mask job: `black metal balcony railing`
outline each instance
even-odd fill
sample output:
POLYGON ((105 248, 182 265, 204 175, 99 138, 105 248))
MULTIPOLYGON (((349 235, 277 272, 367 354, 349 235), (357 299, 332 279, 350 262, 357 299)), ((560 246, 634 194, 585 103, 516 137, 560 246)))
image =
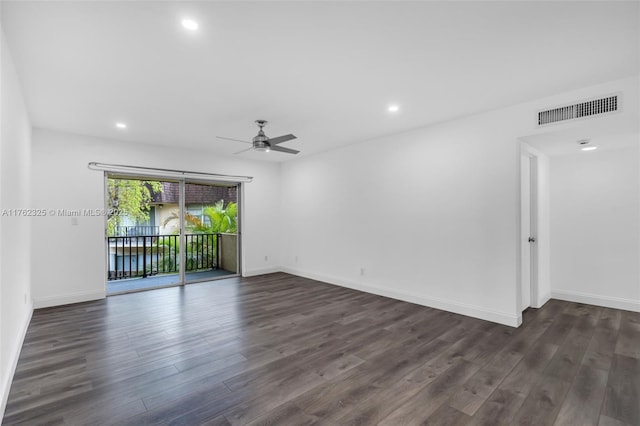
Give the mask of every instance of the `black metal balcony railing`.
POLYGON ((128 236, 159 236, 159 226, 141 225, 134 226, 115 226, 115 236, 125 237, 128 236))
MULTIPOLYGON (((130 236, 119 236, 107 237, 109 254, 108 267, 108 280, 140 277, 144 278, 153 275, 180 272, 179 235, 148 235, 130 236)), ((218 265, 220 242, 220 234, 185 234, 185 244, 186 257, 185 268, 187 272, 217 269, 218 265)))

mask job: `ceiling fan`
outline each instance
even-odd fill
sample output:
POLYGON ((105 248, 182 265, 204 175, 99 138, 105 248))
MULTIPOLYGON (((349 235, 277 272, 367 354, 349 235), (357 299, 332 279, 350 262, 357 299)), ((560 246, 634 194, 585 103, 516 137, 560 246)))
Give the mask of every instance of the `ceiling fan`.
POLYGON ((253 138, 251 142, 235 139, 217 136, 217 138, 222 139, 245 143, 252 144, 252 147, 239 151, 233 154, 239 154, 253 149, 253 150, 266 152, 273 151, 282 152, 292 154, 298 154, 300 151, 295 150, 278 146, 278 144, 297 138, 292 134, 285 135, 273 138, 270 138, 265 135, 263 128, 268 122, 265 120, 256 120, 255 122, 259 128, 258 134, 253 138))

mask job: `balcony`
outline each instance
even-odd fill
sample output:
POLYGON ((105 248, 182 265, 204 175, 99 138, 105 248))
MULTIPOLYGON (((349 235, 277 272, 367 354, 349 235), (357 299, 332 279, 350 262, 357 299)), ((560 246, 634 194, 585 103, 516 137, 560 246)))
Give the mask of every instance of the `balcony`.
MULTIPOLYGON (((136 226, 138 227, 122 227, 115 234, 127 234, 107 237, 108 253, 107 294, 178 284, 179 280, 180 263, 179 244, 179 235, 158 235, 156 227, 136 226), (147 230, 147 234, 140 233, 147 230)), ((185 234, 185 281, 199 281, 238 273, 237 262, 237 234, 185 234)))

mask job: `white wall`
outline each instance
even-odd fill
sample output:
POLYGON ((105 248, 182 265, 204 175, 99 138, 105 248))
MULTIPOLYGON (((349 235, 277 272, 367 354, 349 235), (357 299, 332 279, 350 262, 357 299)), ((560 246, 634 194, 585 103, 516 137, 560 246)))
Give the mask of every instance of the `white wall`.
MULTIPOLYGON (((305 276, 515 326, 522 322, 518 306, 520 298, 519 253, 519 165, 520 145, 517 138, 555 130, 535 128, 536 111, 619 91, 635 97, 638 89, 638 77, 622 80, 404 133, 372 140, 283 164, 282 210, 285 223, 281 257, 284 270, 305 276)), ((621 113, 599 118, 598 124, 637 119, 637 102, 621 113)), ((571 123, 554 126, 559 129, 582 125, 571 123)))
MULTIPOLYGON (((89 161, 207 172, 225 174, 254 176, 254 181, 245 185, 243 236, 244 249, 243 268, 245 275, 279 270, 279 229, 278 222, 280 165, 276 163, 254 162, 219 156, 201 152, 114 141, 39 129, 33 129, 33 204, 39 208, 52 209, 95 209, 104 207, 104 193, 103 174, 86 168, 89 161)), ((32 263, 33 298, 36 308, 99 298, 105 296, 105 272, 104 217, 78 217, 78 225, 73 225, 70 217, 48 217, 33 222, 32 263)))
POLYGON ((0 417, 3 415, 13 375, 24 337, 32 312, 30 284, 30 244, 31 218, 8 216, 5 209, 26 209, 30 207, 30 149, 31 129, 19 82, 10 53, 6 44, 4 34, 0 31, 1 40, 0 125, 0 214, 0 234, 0 417))
POLYGON ((495 132, 499 116, 488 114, 456 122, 380 139, 286 164, 283 168, 283 214, 287 224, 282 259, 287 270, 339 284, 517 326, 517 313, 515 309, 516 250, 517 180, 516 154, 519 150, 514 129, 505 123, 506 132, 495 132))
POLYGON ((638 146, 621 149, 584 152, 551 158, 551 203, 552 261, 551 265, 552 295, 556 298, 632 310, 640 311, 640 195, 640 166, 638 146))

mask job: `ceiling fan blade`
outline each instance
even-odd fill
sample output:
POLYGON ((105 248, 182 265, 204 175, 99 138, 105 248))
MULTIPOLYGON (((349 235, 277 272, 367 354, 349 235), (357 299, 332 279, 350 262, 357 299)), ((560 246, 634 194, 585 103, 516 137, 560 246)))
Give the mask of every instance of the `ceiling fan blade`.
POLYGON ((298 138, 296 136, 292 134, 287 134, 289 135, 285 135, 269 139, 269 143, 272 145, 278 144, 291 140, 298 138))
POLYGON ((270 148, 271 151, 274 151, 287 153, 294 154, 298 154, 300 151, 295 150, 291 149, 272 145, 270 148))
POLYGON ((249 142, 241 140, 229 138, 224 137, 216 136, 216 138, 228 140, 233 141, 245 143, 250 144, 252 144, 252 142, 249 142))
POLYGON ((239 154, 244 152, 249 151, 253 149, 253 145, 252 147, 244 149, 240 151, 234 153, 234 155, 239 154))

